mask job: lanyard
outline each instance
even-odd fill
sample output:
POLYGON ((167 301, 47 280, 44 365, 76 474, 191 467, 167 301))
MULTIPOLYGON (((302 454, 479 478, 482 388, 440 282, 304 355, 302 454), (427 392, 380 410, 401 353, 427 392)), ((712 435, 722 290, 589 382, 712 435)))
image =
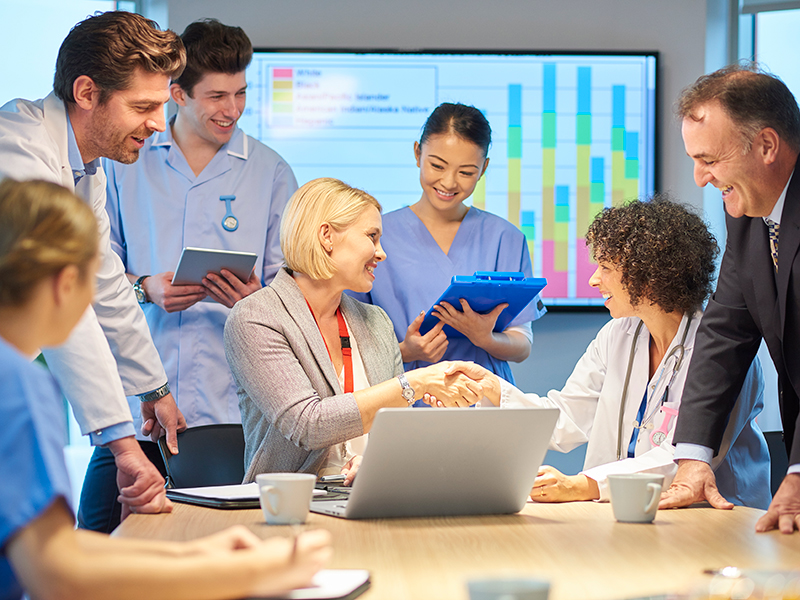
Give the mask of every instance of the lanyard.
MULTIPOLYGON (((622 460, 622 441, 623 419, 627 396, 628 389, 635 355, 636 343, 644 323, 640 321, 635 331, 631 345, 625 380, 622 393, 618 419, 617 452, 617 460, 622 460)), ((666 389, 665 393, 662 397, 658 409, 662 406, 668 397, 669 388, 682 364, 685 348, 684 344, 694 315, 689 313, 680 343, 677 345, 668 353, 663 362, 664 366, 660 372, 658 383, 663 375, 667 360, 674 355, 676 358, 676 363, 666 389)), ((646 407, 647 390, 645 390, 645 405, 646 407)), ((652 411, 650 418, 654 416, 656 411, 652 411)), ((634 433, 639 430, 635 428, 634 433)), ((640 421, 639 425, 643 425, 640 421)))
MULTIPOLYGON (((349 334, 346 324, 340 309, 337 307, 336 311, 343 362, 344 370, 344 393, 350 393, 354 392, 352 351, 349 334)), ((313 311, 310 305, 306 300, 309 309, 319 329, 319 324, 313 311)), ((323 335, 322 337, 327 351, 332 363, 333 363, 331 354, 323 335)))

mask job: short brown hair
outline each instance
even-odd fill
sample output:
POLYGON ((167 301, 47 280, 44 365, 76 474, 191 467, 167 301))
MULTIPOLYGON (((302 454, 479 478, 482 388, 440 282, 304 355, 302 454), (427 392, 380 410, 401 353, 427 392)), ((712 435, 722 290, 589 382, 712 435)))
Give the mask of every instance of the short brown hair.
POLYGON ((185 49, 179 37, 172 30, 161 31, 156 23, 137 14, 121 11, 110 11, 92 16, 74 26, 63 42, 58 53, 53 87, 56 96, 67 104, 74 104, 73 86, 76 79, 84 75, 90 77, 101 91, 100 102, 104 103, 112 92, 128 89, 137 68, 149 73, 160 73, 174 79, 182 72, 186 61, 185 49))
POLYGON ((682 120, 688 118, 698 121, 697 110, 704 105, 717 101, 726 113, 738 127, 745 152, 749 151, 756 135, 766 127, 774 129, 783 141, 795 150, 800 150, 800 110, 792 93, 779 78, 763 70, 754 62, 741 62, 700 77, 695 83, 683 90, 676 104, 676 116, 682 120))
POLYGON ((43 279, 57 273, 67 266, 76 264, 81 275, 85 277, 88 265, 98 252, 98 226, 95 216, 87 204, 64 187, 45 181, 18 182, 11 179, 5 179, 0 184, 0 306, 18 306, 26 302, 35 285, 43 279))
POLYGON ((670 200, 666 195, 660 194, 647 201, 634 200, 622 206, 604 209, 591 224, 586 237, 593 258, 599 262, 608 262, 620 270, 622 275, 621 282, 629 296, 631 305, 636 306, 642 302, 654 304, 667 313, 678 311, 684 314, 700 309, 711 292, 715 273, 715 261, 719 250, 715 239, 699 216, 684 206, 670 200))
POLYGON ((281 218, 280 243, 286 264, 291 270, 303 273, 316 280, 328 280, 335 274, 332 260, 321 245, 317 236, 320 226, 326 223, 336 231, 343 231, 350 227, 362 214, 366 208, 372 206, 380 212, 382 208, 378 201, 366 192, 333 178, 321 178, 310 181, 299 188, 290 199, 281 218))
POLYGON ((245 71, 252 59, 253 51, 252 44, 242 28, 225 25, 215 19, 202 19, 188 25, 181 36, 187 55, 186 67, 181 75, 175 81, 191 98, 194 87, 207 73, 220 73, 232 75, 245 71))

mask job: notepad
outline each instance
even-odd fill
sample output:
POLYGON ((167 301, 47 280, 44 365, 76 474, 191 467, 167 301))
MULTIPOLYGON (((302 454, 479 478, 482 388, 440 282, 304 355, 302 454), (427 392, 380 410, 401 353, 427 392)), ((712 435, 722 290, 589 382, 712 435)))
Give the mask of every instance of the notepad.
MULTIPOLYGON (((166 494, 169 499, 179 502, 213 508, 224 509, 248 509, 260 507, 259 496, 259 488, 256 482, 242 484, 185 488, 175 488, 166 490, 166 494)), ((326 496, 325 490, 313 490, 313 496, 326 496)))

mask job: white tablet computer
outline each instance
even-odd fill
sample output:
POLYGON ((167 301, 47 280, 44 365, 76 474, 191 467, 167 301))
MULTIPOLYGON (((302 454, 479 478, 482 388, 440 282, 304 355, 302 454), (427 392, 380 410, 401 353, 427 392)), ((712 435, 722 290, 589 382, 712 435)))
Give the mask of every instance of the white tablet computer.
POLYGON ((224 268, 233 273, 244 282, 248 281, 258 256, 254 253, 220 250, 203 248, 184 247, 172 280, 172 285, 202 285, 202 280, 209 272, 218 273, 224 268))

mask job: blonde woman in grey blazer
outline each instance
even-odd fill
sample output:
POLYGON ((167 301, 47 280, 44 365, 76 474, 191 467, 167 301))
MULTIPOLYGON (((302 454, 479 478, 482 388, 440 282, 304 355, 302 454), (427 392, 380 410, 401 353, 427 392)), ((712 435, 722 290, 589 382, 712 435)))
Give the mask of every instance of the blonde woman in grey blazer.
POLYGON ((245 437, 245 482, 252 481, 259 472, 346 473, 348 485, 354 476, 360 459, 346 443, 368 432, 379 408, 409 406, 428 392, 448 406, 469 406, 483 397, 480 386, 462 374, 445 377, 447 362, 404 373, 399 348, 390 319, 382 309, 362 303, 342 293, 346 290, 368 292, 372 287, 374 269, 386 258, 380 244, 381 227, 380 204, 370 195, 332 178, 309 181, 292 196, 281 220, 281 246, 287 266, 279 272, 271 285, 236 303, 229 316, 224 335, 227 357, 237 385, 245 437), (348 369, 346 351, 348 339, 352 349, 352 366, 348 369))

